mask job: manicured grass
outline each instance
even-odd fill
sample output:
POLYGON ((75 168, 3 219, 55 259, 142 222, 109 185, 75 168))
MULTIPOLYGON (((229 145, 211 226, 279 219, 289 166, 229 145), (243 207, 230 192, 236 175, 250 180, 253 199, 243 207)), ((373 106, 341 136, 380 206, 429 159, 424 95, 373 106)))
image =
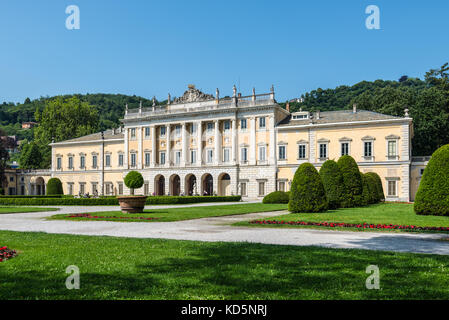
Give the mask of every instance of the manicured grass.
POLYGON ((280 246, 242 243, 217 243, 169 240, 117 238, 0 231, 0 243, 18 251, 18 256, 0 264, 0 299, 309 299, 447 299, 449 295, 449 256, 381 252, 350 249, 333 249, 313 247, 280 246), (367 290, 365 284, 368 275, 365 268, 370 265, 377 265, 380 270, 380 290, 367 290), (66 290, 66 267, 76 265, 80 271, 80 290, 66 290))
MULTIPOLYGON (((365 207, 353 208, 346 208, 335 210, 330 210, 324 213, 304 213, 288 214, 270 218, 266 220, 287 221, 326 222, 347 223, 364 224, 362 223, 375 224, 414 225, 424 227, 449 227, 449 217, 439 216, 428 216, 416 215, 413 210, 413 204, 395 203, 382 203, 365 207)), ((335 229, 346 230, 364 230, 353 228, 337 228, 319 227, 313 226, 313 228, 335 229)), ((246 226, 259 226, 245 221, 236 223, 235 225, 246 226)), ((284 227, 279 225, 263 225, 263 227, 284 227)), ((288 227, 312 227, 310 226, 285 226, 288 227)), ((380 229, 383 231, 393 231, 390 229, 380 229)), ((371 228, 367 230, 373 231, 371 228)))
POLYGON ((164 222, 185 220, 202 218, 207 217, 214 217, 252 213, 285 210, 287 205, 283 204, 273 204, 251 203, 249 204, 221 205, 209 206, 200 206, 179 208, 157 209, 146 210, 141 214, 125 214, 118 211, 99 212, 91 213, 91 216, 99 218, 76 217, 74 218, 69 217, 71 214, 60 214, 49 217, 49 219, 83 220, 98 221, 110 221, 133 222, 164 222), (140 218, 152 218, 155 220, 141 220, 140 218))
POLYGON ((51 211, 55 211, 60 210, 57 208, 52 208, 32 207, 26 207, 6 206, 0 206, 0 214, 17 213, 36 212, 51 211))

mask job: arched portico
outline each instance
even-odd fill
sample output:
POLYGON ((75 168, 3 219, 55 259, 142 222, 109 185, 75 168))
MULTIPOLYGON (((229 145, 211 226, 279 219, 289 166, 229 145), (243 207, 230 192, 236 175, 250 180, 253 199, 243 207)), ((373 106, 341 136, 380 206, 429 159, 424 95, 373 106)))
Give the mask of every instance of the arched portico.
POLYGON ((202 195, 213 195, 213 178, 211 174, 210 174, 207 173, 202 176, 201 182, 202 188, 201 186, 202 195))
POLYGON ((32 178, 30 182, 31 191, 31 195, 45 195, 46 191, 46 186, 44 178, 39 176, 39 177, 32 178))
POLYGON ((218 178, 218 195, 221 196, 227 196, 231 195, 231 179, 228 173, 221 173, 218 178))
POLYGON ((170 195, 177 196, 181 195, 180 194, 181 188, 180 179, 179 175, 175 174, 173 174, 170 178, 170 195))
POLYGON ((156 176, 154 182, 154 191, 155 195, 164 195, 165 193, 165 178, 164 176, 159 174, 159 175, 156 176))
POLYGON ((190 196, 198 194, 199 190, 197 181, 196 176, 192 174, 188 174, 185 178, 185 195, 189 195, 190 196))

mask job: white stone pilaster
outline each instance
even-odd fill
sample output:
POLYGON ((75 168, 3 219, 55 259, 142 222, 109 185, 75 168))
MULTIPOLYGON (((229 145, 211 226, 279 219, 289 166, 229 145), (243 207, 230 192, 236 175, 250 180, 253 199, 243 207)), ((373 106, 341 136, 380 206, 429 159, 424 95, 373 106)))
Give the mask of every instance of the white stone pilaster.
POLYGON ((214 165, 218 165, 221 161, 220 160, 221 158, 220 141, 221 138, 219 132, 219 122, 218 120, 214 120, 215 127, 214 144, 215 142, 214 154, 215 152, 214 156, 215 162, 214 160, 214 165))
POLYGON ((187 132, 186 123, 184 122, 182 123, 181 134, 182 138, 181 143, 182 147, 181 162, 181 166, 184 167, 185 167, 187 158, 187 132))
POLYGON ((232 142, 231 157, 231 163, 234 164, 236 163, 237 159, 236 153, 237 149, 237 132, 236 123, 236 119, 232 119, 232 135, 231 133, 232 138, 232 142))
POLYGON ((251 165, 255 165, 256 163, 256 154, 257 150, 255 149, 257 148, 256 143, 256 118, 254 117, 250 117, 250 133, 249 160, 249 164, 251 165))
POLYGON ((138 169, 142 169, 142 162, 143 154, 142 156, 143 142, 142 131, 142 127, 135 128, 138 130, 137 136, 138 140, 138 146, 137 163, 137 167, 138 169))
POLYGON ((269 164, 272 165, 276 165, 277 161, 276 152, 276 137, 275 124, 275 120, 274 116, 270 116, 269 119, 270 140, 269 147, 269 164))
POLYGON ((165 165, 166 167, 170 167, 171 157, 170 155, 171 151, 171 128, 169 124, 168 124, 166 128, 166 161, 165 165))
POLYGON ((197 166, 201 166, 202 164, 202 122, 200 119, 197 123, 197 162, 197 166))
POLYGON ((125 170, 128 170, 129 168, 128 164, 129 162, 129 129, 125 127, 124 134, 124 166, 125 170))
POLYGON ((151 160, 150 165, 153 169, 154 168, 157 160, 157 150, 156 141, 157 143, 156 136, 156 126, 152 125, 154 126, 151 126, 151 137, 152 141, 151 160))

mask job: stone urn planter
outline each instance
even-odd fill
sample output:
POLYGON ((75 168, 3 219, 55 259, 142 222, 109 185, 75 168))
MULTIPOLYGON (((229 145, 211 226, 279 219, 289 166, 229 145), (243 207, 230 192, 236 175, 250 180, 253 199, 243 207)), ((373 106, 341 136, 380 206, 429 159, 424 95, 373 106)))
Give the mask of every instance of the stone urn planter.
POLYGON ((142 213, 144 208, 147 197, 148 196, 136 196, 132 195, 130 196, 117 196, 121 209, 122 213, 142 213))

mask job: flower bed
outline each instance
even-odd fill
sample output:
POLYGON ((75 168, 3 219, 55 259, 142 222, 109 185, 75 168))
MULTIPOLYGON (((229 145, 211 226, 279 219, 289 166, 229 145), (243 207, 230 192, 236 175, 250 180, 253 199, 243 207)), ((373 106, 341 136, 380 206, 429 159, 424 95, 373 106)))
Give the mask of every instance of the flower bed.
POLYGON ((248 223, 254 224, 267 225, 294 225, 315 226, 319 226, 335 228, 338 227, 346 228, 369 229, 391 229, 411 231, 440 231, 449 232, 449 227, 424 227, 412 225, 404 225, 382 224, 370 224, 366 223, 360 224, 346 223, 326 222, 317 222, 295 221, 288 221, 266 220, 253 220, 248 223))
POLYGON ((131 217, 117 216, 92 216, 91 214, 85 213, 83 214, 72 214, 67 216, 67 217, 72 218, 80 218, 99 219, 110 219, 125 220, 129 219, 140 220, 155 220, 158 218, 148 217, 143 217, 135 216, 131 217))
POLYGON ((0 247, 0 262, 2 262, 12 258, 16 256, 17 256, 17 252, 15 250, 9 249, 5 246, 4 247, 0 247))

